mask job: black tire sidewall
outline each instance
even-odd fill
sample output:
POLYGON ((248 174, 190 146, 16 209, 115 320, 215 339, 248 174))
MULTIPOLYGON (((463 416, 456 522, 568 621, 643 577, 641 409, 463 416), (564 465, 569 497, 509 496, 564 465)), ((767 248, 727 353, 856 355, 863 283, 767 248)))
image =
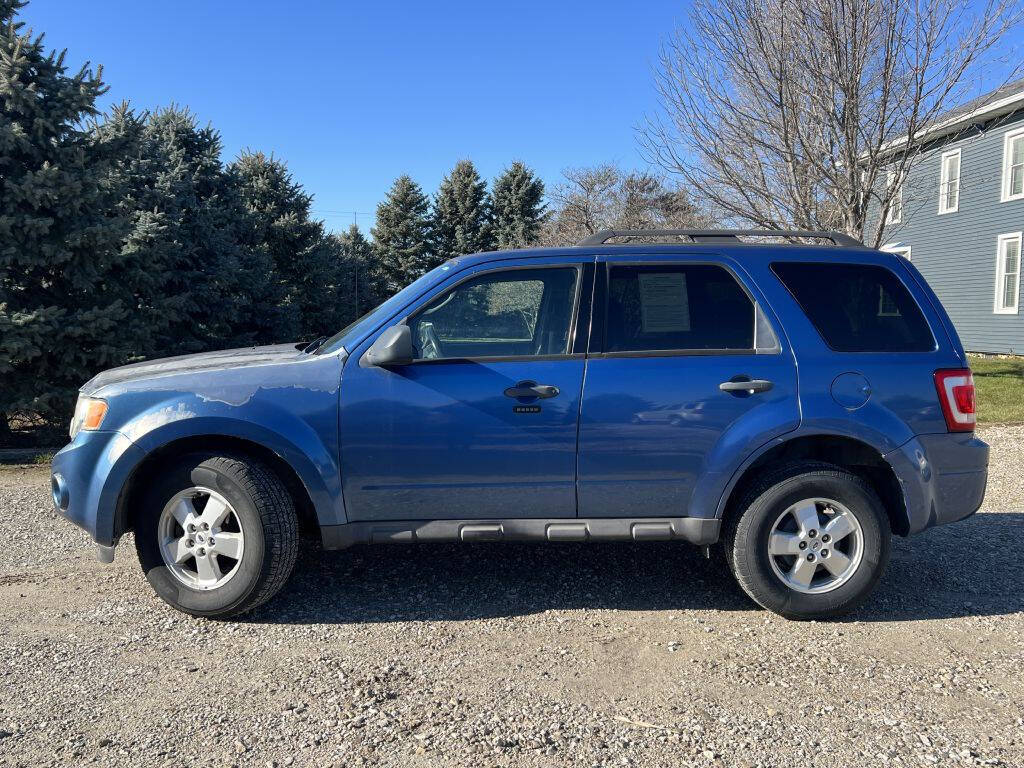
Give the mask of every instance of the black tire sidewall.
POLYGON ((890 542, 888 521, 876 495, 855 476, 844 473, 827 471, 801 474, 778 483, 764 492, 750 505, 737 531, 737 537, 743 537, 741 553, 734 549, 735 567, 741 570, 755 600, 770 610, 795 618, 823 618, 852 610, 874 589, 888 561, 890 542), (780 514, 788 507, 804 499, 813 497, 828 498, 843 504, 856 518, 863 532, 864 548, 860 564, 852 577, 841 586, 828 592, 813 594, 800 593, 786 586, 772 569, 768 552, 768 542, 772 527, 780 514))
POLYGON ((253 500, 232 474, 203 456, 185 458, 154 478, 152 486, 144 495, 144 509, 140 510, 135 535, 140 562, 148 580, 160 597, 178 609, 196 615, 213 615, 230 612, 245 601, 257 587, 266 566, 266 547, 262 519, 253 500), (182 583, 169 571, 159 551, 158 522, 164 506, 175 494, 194 486, 209 488, 218 492, 231 504, 239 520, 244 536, 244 552, 237 571, 225 585, 212 590, 196 590, 182 583))

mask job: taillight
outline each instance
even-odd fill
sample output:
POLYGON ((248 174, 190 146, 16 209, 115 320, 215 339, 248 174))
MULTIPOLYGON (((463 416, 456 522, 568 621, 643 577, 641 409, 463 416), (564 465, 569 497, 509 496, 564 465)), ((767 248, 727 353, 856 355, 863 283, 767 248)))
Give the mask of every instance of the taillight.
POLYGON ((936 371, 934 375, 936 387, 948 430, 954 432, 974 430, 976 424, 975 387, 971 369, 948 369, 936 371))

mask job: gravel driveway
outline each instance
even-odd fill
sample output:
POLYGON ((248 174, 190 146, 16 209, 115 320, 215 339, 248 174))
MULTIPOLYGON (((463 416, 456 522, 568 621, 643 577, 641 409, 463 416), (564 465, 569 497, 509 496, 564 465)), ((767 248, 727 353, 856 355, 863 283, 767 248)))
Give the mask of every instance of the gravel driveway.
POLYGON ((981 433, 993 446, 992 474, 983 512, 961 523, 896 542, 891 566, 870 604, 842 623, 791 623, 757 609, 741 594, 719 563, 684 545, 543 545, 386 547, 347 553, 306 552, 284 594, 240 623, 193 620, 162 605, 141 575, 130 539, 123 541, 113 566, 99 565, 85 536, 51 512, 45 468, 0 468, 0 765, 337 766, 737 766, 1024 765, 1024 570, 1017 555, 1024 547, 1024 427, 997 427, 981 433))

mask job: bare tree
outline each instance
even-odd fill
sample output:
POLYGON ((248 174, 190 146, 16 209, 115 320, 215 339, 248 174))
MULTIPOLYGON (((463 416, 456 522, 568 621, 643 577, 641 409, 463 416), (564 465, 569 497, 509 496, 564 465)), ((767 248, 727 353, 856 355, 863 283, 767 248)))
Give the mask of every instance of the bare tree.
POLYGON ((606 164, 597 166, 563 170, 564 181, 550 192, 551 209, 541 236, 541 243, 545 245, 567 245, 576 243, 588 235, 607 228, 634 229, 704 227, 709 225, 709 219, 695 205, 685 189, 677 185, 668 185, 661 176, 639 171, 626 172, 613 165, 606 164))
POLYGON ((901 200, 895 194, 919 156, 919 136, 964 97, 976 71, 1022 17, 1021 0, 983 0, 972 5, 960 0, 695 0, 689 24, 677 30, 662 49, 657 81, 662 113, 647 120, 640 130, 641 143, 652 162, 681 177, 728 221, 765 227, 839 230, 864 239, 869 201, 880 223, 873 235, 874 246, 882 243, 887 212, 901 200))

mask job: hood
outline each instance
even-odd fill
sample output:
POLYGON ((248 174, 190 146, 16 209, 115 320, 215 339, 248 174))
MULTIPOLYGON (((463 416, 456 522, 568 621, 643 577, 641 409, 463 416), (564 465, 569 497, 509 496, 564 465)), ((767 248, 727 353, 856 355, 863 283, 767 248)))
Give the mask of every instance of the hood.
POLYGON ((175 375, 241 368, 252 366, 286 362, 302 357, 301 345, 288 344, 243 348, 178 356, 137 363, 110 369, 100 373, 87 382, 81 389, 82 394, 91 395, 108 386, 137 380, 156 378, 167 375, 175 375))

